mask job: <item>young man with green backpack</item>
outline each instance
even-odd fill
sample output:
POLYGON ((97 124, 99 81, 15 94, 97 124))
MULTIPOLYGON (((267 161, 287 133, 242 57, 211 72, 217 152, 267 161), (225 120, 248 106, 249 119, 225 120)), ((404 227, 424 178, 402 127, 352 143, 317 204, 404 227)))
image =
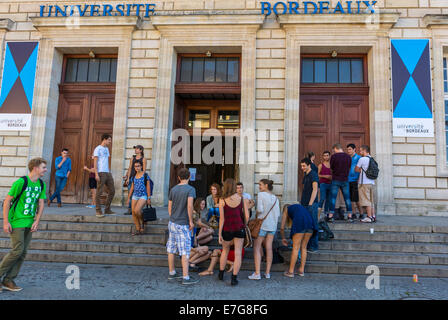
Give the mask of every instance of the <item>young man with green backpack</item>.
POLYGON ((3 232, 10 234, 12 250, 4 256, 0 264, 0 279, 4 277, 1 284, 3 289, 11 291, 19 291, 23 289, 15 284, 14 280, 17 276, 24 260, 30 243, 32 238, 32 232, 37 231, 40 220, 42 216, 46 197, 46 189, 45 184, 41 179, 47 171, 46 160, 39 158, 34 158, 28 162, 29 175, 19 178, 12 186, 4 202, 3 209, 3 232))

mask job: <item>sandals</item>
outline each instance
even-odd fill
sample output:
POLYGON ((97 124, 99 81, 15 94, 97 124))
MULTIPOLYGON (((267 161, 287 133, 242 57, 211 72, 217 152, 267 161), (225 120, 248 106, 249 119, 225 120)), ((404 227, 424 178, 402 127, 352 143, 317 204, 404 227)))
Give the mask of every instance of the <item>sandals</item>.
POLYGON ((201 276, 207 276, 211 275, 209 276, 213 275, 213 271, 210 271, 206 270, 204 271, 199 273, 198 275, 201 276))
POLYGON ((286 271, 282 274, 285 276, 290 278, 294 278, 294 274, 289 272, 290 271, 286 271))

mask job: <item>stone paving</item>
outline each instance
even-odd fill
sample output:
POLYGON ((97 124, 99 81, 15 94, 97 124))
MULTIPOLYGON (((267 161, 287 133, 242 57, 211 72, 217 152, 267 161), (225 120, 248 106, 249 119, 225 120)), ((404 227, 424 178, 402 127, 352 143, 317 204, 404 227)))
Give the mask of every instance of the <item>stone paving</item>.
POLYGON ((273 273, 270 280, 265 279, 258 281, 246 279, 250 272, 242 271, 239 276, 240 284, 236 287, 230 287, 230 275, 226 273, 224 282, 218 282, 216 270, 214 276, 201 278, 200 282, 189 287, 183 286, 175 280, 167 281, 167 268, 153 267, 114 266, 79 264, 80 276, 80 289, 67 290, 66 281, 70 275, 65 273, 68 264, 62 263, 45 263, 25 261, 20 274, 16 280, 17 284, 24 287, 23 291, 15 293, 4 291, 0 294, 0 300, 31 299, 53 299, 72 300, 76 299, 99 300, 113 300, 117 299, 132 300, 167 300, 180 299, 231 300, 235 299, 254 300, 288 299, 297 300, 321 299, 330 300, 372 300, 385 299, 390 300, 417 299, 448 299, 448 279, 420 278, 418 283, 414 283, 411 277, 380 277, 380 289, 368 290, 365 285, 367 276, 308 274, 304 277, 286 278, 280 273, 273 273))

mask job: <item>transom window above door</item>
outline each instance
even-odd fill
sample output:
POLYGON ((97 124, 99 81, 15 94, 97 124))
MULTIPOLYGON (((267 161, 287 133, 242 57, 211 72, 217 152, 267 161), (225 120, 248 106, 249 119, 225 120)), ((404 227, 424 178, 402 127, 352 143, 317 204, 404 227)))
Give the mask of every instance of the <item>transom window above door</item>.
POLYGON ((302 74, 301 79, 302 84, 364 84, 364 62, 362 58, 302 58, 301 71, 302 74))
POLYGON ((64 82, 68 83, 83 82, 105 82, 112 83, 116 82, 117 64, 117 58, 67 58, 65 75, 64 82))
POLYGON ((180 75, 177 82, 184 83, 239 83, 240 67, 239 57, 194 57, 182 56, 180 63, 180 75))

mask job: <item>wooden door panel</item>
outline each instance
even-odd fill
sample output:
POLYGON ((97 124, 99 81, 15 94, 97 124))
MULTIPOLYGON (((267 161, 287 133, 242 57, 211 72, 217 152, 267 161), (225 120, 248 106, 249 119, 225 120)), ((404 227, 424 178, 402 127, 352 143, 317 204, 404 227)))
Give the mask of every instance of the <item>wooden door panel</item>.
POLYGON ((323 151, 328 150, 331 152, 331 148, 334 143, 341 143, 344 149, 348 143, 353 143, 358 147, 363 144, 369 144, 369 119, 368 94, 364 95, 357 93, 352 95, 346 94, 318 94, 316 90, 316 95, 305 94, 301 95, 300 104, 299 143, 299 153, 298 157, 299 167, 299 193, 302 189, 302 179, 303 175, 300 168, 300 161, 306 152, 312 151, 316 154, 315 164, 318 165, 321 160, 321 155, 323 151))
POLYGON ((60 97, 57 120, 55 140, 54 147, 50 191, 54 193, 55 183, 55 160, 60 154, 63 147, 69 149, 69 156, 72 161, 72 170, 66 186, 61 194, 63 202, 74 203, 80 203, 80 197, 82 178, 79 173, 80 169, 80 160, 83 159, 84 142, 87 136, 87 132, 84 128, 88 121, 89 113, 88 103, 89 101, 88 94, 82 93, 65 93, 61 92, 60 97))
MULTIPOLYGON (((60 99, 54 148, 54 159, 59 156, 62 148, 68 148, 72 162, 72 171, 66 187, 61 194, 63 202, 70 203, 87 203, 89 195, 88 180, 89 174, 83 170, 84 165, 92 168, 93 162, 91 158, 94 148, 101 143, 101 135, 105 133, 112 134, 113 127, 114 93, 104 93, 103 89, 110 92, 110 88, 103 88, 99 86, 94 90, 73 90, 73 84, 69 90, 64 91, 65 87, 61 86, 60 99)), ((54 191, 54 174, 55 170, 52 170, 52 185, 54 191)))
MULTIPOLYGON (((91 158, 95 149, 101 142, 101 136, 104 134, 112 134, 113 130, 114 110, 114 94, 98 93, 90 93, 90 104, 91 112, 88 130, 89 134, 86 144, 86 148, 87 152, 85 156, 84 161, 87 166, 92 162, 91 158)), ((82 197, 82 201, 85 203, 89 201, 90 193, 88 187, 88 172, 84 173, 85 188, 83 188, 82 197)), ((108 147, 111 154, 109 161, 109 168, 111 168, 112 149, 113 139, 112 140, 112 144, 108 147)), ((101 201, 105 201, 105 197, 103 193, 101 201)), ((119 179, 122 177, 115 177, 115 179, 119 179)))
POLYGON ((320 130, 327 131, 330 126, 328 112, 331 107, 331 97, 323 97, 305 96, 301 99, 300 106, 300 113, 304 131, 318 131, 320 130))
POLYGON ((346 96, 342 97, 340 96, 335 99, 336 101, 336 109, 339 115, 339 131, 353 130, 358 131, 365 131, 366 120, 368 117, 368 111, 365 97, 348 97, 346 96))

